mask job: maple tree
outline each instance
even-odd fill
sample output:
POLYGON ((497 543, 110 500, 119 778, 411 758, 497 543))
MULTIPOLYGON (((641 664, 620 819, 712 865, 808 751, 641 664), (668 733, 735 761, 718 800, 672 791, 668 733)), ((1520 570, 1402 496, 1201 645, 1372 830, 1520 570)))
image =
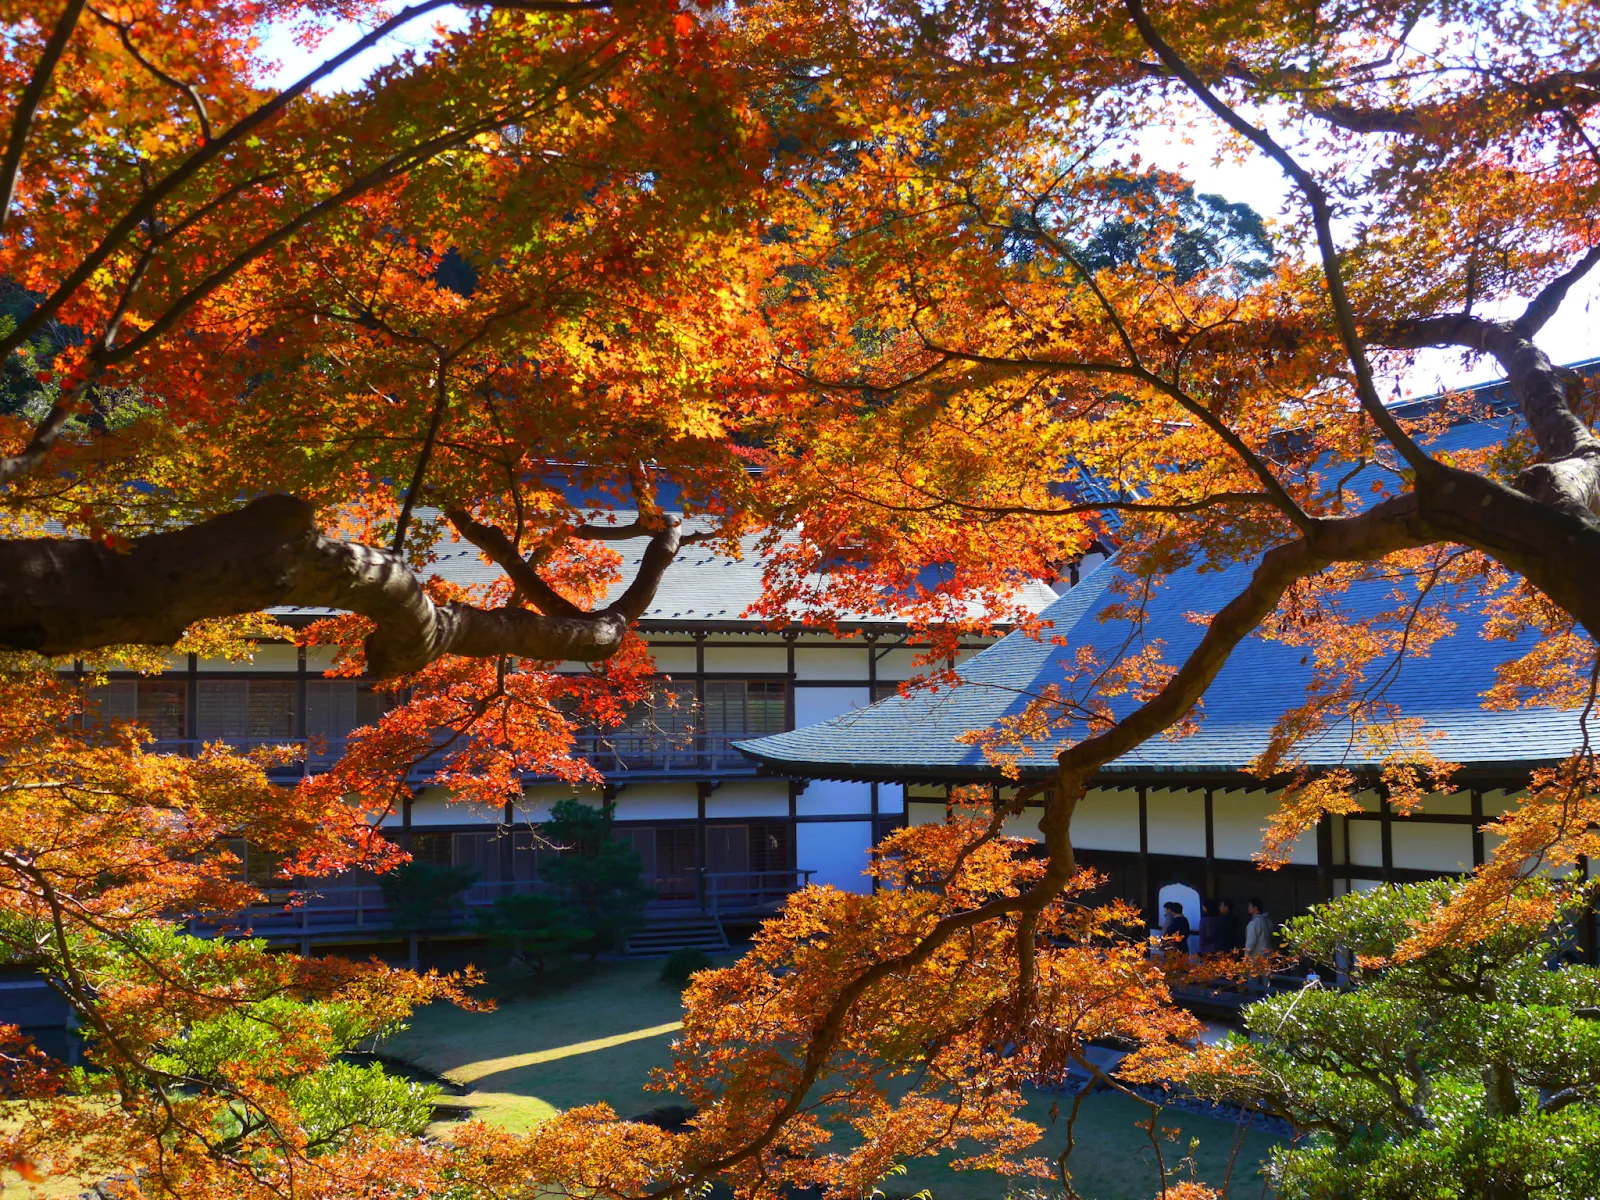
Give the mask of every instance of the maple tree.
MULTIPOLYGON (((0 161, 0 275, 24 294, 2 335, 0 642, 11 650, 4 751, 4 944, 39 964, 95 1025, 93 1079, 14 1059, 44 1118, 6 1141, 19 1163, 81 1142, 86 1163, 130 1165, 128 1191, 197 1196, 566 1188, 619 1197, 675 1193, 719 1174, 760 1195, 789 1182, 860 1191, 901 1158, 978 1139, 974 1165, 1010 1163, 1038 1134, 1016 1115, 1022 1084, 1058 1070, 1100 1032, 1143 1047, 1128 1070, 1160 1073, 1194 1031, 1148 963, 1110 933, 1132 913, 1088 904, 1071 845, 1072 808, 1100 766, 1185 722, 1233 649, 1255 633, 1307 645, 1318 676, 1256 769, 1292 780, 1272 844, 1353 803, 1349 774, 1297 775, 1297 746, 1341 724, 1376 746, 1398 806, 1414 805, 1444 767, 1366 684, 1382 663, 1448 635, 1452 605, 1491 605, 1501 634, 1536 630, 1540 646, 1504 671, 1496 704, 1592 702, 1600 468, 1590 394, 1539 350, 1538 333, 1600 255, 1600 57, 1593 9, 1573 4, 1054 3, 696 5, 493 0, 345 93, 316 87, 364 50, 444 7, 67 1, 48 13, 12 0, 3 12, 7 137, 0 161), (993 629, 1016 583, 1113 539, 1130 579, 1154 588, 1188 565, 1254 561, 1250 580, 1181 663, 1151 647, 1088 670, 1083 695, 1047 694, 986 742, 997 756, 1070 725, 1053 779, 1006 793, 986 821, 897 834, 880 852, 876 893, 801 892, 740 965, 695 980, 671 1085, 702 1109, 685 1137, 579 1109, 519 1140, 471 1126, 449 1146, 415 1141, 405 1094, 361 1102, 395 1119, 327 1124, 333 1054, 460 982, 267 957, 248 943, 189 944, 160 933, 171 914, 233 911, 252 898, 216 845, 243 832, 307 876, 396 861, 380 832, 414 762, 444 752, 443 782, 465 800, 503 801, 530 771, 586 780, 567 717, 612 724, 648 693, 649 658, 628 632, 681 544, 769 530, 766 613, 784 619, 892 609, 932 635, 936 659, 960 628, 993 629), (131 733, 72 732, 79 695, 56 677, 63 658, 159 666, 150 646, 235 654, 279 604, 342 610, 300 637, 333 643, 402 699, 327 772, 288 790, 267 785, 263 755, 160 760, 131 733), (1443 457, 1428 448, 1451 412, 1404 420, 1383 404, 1378 380, 1427 345, 1494 356, 1526 423, 1493 452, 1443 457), (1293 209, 1271 230, 1142 160, 1136 134, 1194 122, 1284 170, 1293 209), (267 87, 257 35, 265 22, 365 20, 368 30, 289 88, 267 87), (427 577, 430 552, 448 530, 502 568, 504 582, 468 592, 427 577), (264 1062, 229 1014, 295 1030, 293 1079, 264 1062), (998 830, 1030 800, 1043 803, 1044 858, 1026 858, 998 830), (606 542, 638 534, 652 546, 625 587, 606 542), (212 1021, 215 1062, 183 1061, 172 1043, 212 1021), (1340 597, 1370 585, 1395 593, 1378 617, 1343 608, 1340 597), (1376 494, 1346 496, 1350 465, 1382 466, 1376 494)), ((1559 911, 1559 890, 1524 887, 1529 861, 1565 865, 1596 851, 1593 758, 1587 748, 1539 777, 1487 867, 1393 952, 1398 960, 1559 911)))

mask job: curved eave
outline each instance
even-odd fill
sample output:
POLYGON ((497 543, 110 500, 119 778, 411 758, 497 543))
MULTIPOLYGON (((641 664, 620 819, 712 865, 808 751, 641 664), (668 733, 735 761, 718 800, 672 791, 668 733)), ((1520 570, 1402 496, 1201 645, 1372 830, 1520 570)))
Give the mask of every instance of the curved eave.
MULTIPOLYGON (((746 743, 732 743, 735 748, 758 765, 762 775, 791 779, 904 784, 1011 784, 1021 780, 1034 781, 1047 777, 1054 768, 1047 762, 1020 763, 1017 778, 1006 776, 998 767, 970 763, 933 766, 927 763, 856 763, 805 761, 762 753, 746 743)), ((1147 763, 1110 764, 1098 770, 1090 781, 1095 786, 1123 786, 1145 784, 1237 787, 1251 790, 1284 786, 1285 778, 1265 779, 1234 766, 1200 764, 1171 766, 1147 763)), ((1543 757, 1472 762, 1460 765, 1454 774, 1456 780, 1472 783, 1520 783, 1535 769, 1555 766, 1560 759, 1543 757)), ((1359 780, 1375 782, 1383 769, 1382 763, 1348 764, 1359 780)))

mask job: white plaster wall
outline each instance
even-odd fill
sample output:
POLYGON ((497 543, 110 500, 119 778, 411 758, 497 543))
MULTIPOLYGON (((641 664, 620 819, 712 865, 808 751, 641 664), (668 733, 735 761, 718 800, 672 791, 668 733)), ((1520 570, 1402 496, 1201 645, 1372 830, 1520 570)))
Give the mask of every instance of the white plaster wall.
MULTIPOLYGON (((250 660, 207 659, 203 658, 197 661, 197 671, 202 672, 293 672, 298 671, 298 649, 295 645, 269 644, 256 644, 250 660)), ((184 656, 181 666, 174 664, 175 669, 187 669, 187 660, 184 656)), ((173 659, 180 658, 174 654, 173 659)))
POLYGON ((704 652, 706 672, 755 673, 787 673, 787 649, 781 645, 752 644, 747 646, 727 647, 707 646, 704 652))
POLYGON ((1197 791, 1173 791, 1161 789, 1147 791, 1147 830, 1149 851, 1153 853, 1205 857, 1204 794, 1197 791))
POLYGON ((693 674, 696 670, 696 652, 694 647, 684 646, 651 646, 651 651, 657 672, 670 675, 685 674, 693 674))
POLYGON ((907 823, 913 826, 940 822, 944 820, 945 814, 944 804, 912 800, 908 802, 907 817, 907 823))
POLYGON ((695 818, 698 814, 698 792, 694 783, 672 781, 631 784, 624 786, 616 797, 616 819, 633 821, 695 818))
POLYGON ((429 787, 421 790, 411 803, 411 827, 489 823, 499 823, 503 816, 502 808, 451 801, 447 789, 429 787))
POLYGON ((538 823, 547 820, 555 803, 562 799, 575 798, 597 807, 602 803, 598 789, 561 784, 546 784, 526 787, 522 800, 514 807, 514 817, 516 821, 538 823))
POLYGON ((796 813, 801 816, 845 814, 871 814, 871 784, 859 782, 830 780, 815 780, 810 782, 796 800, 796 813))
POLYGON ((1353 879, 1351 882, 1351 891, 1359 893, 1373 891, 1382 886, 1381 880, 1371 879, 1353 879))
POLYGON ((798 868, 816 870, 810 881, 820 885, 831 885, 846 891, 864 893, 870 891, 870 882, 863 873, 868 863, 871 844, 871 822, 800 823, 796 828, 796 864, 798 868))
POLYGON ((1434 793, 1425 797, 1420 812, 1431 815, 1471 815, 1471 792, 1456 792, 1454 793, 1434 793))
POLYGON ((1410 824, 1403 818, 1397 818, 1390 824, 1394 867, 1452 872, 1472 870, 1472 830, 1467 825, 1410 824))
POLYGON ((925 674, 930 668, 926 665, 919 667, 913 664, 919 651, 901 648, 884 651, 878 659, 876 668, 877 678, 881 681, 902 680, 925 674))
POLYGON ((1483 808, 1486 818, 1499 816, 1517 807, 1525 793, 1524 791, 1506 792, 1501 788, 1483 793, 1483 808))
POLYGON ((1002 828, 1003 836, 1033 841, 1042 841, 1042 835, 1039 828, 1039 823, 1043 816, 1043 807, 1025 807, 1022 814, 1008 817, 1002 828))
POLYGON ((852 710, 866 707, 870 700, 869 689, 857 687, 797 687, 795 691, 794 703, 796 727, 801 728, 848 713, 852 710))
POLYGON ((309 675, 319 675, 333 667, 336 654, 335 648, 327 646, 307 646, 306 651, 307 670, 309 675))
POLYGON ((1382 867, 1382 847, 1381 826, 1377 821, 1353 820, 1349 822, 1349 840, 1351 865, 1368 867, 1382 867))
MULTIPOLYGON (((1213 827, 1214 853, 1218 859, 1247 860, 1261 850, 1263 833, 1278 802, 1278 794, 1252 789, 1248 790, 1219 791, 1213 792, 1213 827)), ((1315 865, 1317 861, 1316 832, 1313 828, 1300 835, 1292 844, 1290 862, 1315 865)), ((1200 853, 1204 853, 1203 832, 1200 853)))
POLYGON ((732 817, 775 817, 786 818, 788 814, 788 785, 786 781, 770 780, 728 782, 711 793, 706 800, 707 818, 732 817))
POLYGON ((797 646, 795 653, 795 673, 797 679, 836 680, 866 680, 869 676, 866 642, 857 646, 843 647, 839 646, 829 647, 797 646))
POLYGON ((1074 845, 1086 849, 1125 851, 1137 852, 1139 848, 1138 814, 1138 795, 1134 789, 1096 789, 1088 791, 1075 809, 1071 824, 1071 834, 1074 845))
POLYGON ((900 784, 885 783, 879 785, 879 810, 881 814, 900 813, 904 811, 905 795, 905 787, 900 784))

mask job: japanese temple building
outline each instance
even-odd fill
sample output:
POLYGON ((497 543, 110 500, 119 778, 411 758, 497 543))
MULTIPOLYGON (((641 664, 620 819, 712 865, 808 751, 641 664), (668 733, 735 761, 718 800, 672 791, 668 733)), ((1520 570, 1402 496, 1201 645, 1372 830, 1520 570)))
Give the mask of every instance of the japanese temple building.
MULTIPOLYGON (((647 707, 620 729, 584 734, 579 746, 605 779, 594 789, 530 777, 520 799, 490 812, 453 802, 423 762, 392 835, 419 860, 473 866, 479 878, 464 898, 466 910, 534 884, 540 850, 533 828, 563 795, 614 801, 618 832, 640 853, 662 923, 709 916, 719 939, 722 920, 753 921, 806 882, 864 891, 870 847, 892 827, 945 818, 952 784, 1007 785, 998 769, 958 735, 992 726, 1045 684, 1068 686, 1065 663, 1086 646, 1106 657, 1129 633, 1126 623, 1099 619, 1121 573, 1116 561, 1095 553, 1057 580, 1030 583, 1019 598, 1051 624, 1043 639, 1019 633, 962 647, 957 687, 899 694, 900 683, 918 674, 918 646, 906 625, 876 618, 842 622, 835 632, 798 625, 783 629, 749 615, 761 593, 763 562, 753 539, 740 558, 693 545, 669 569, 639 628, 655 657, 661 692, 678 700, 647 707)), ((1524 644, 1482 640, 1468 612, 1454 636, 1401 663, 1385 693, 1409 716, 1422 718, 1441 758, 1462 764, 1451 794, 1430 796, 1419 813, 1398 815, 1342 729, 1306 748, 1312 767, 1344 766, 1373 777, 1360 815, 1327 819, 1295 845, 1290 866, 1265 872, 1251 863, 1277 792, 1246 771, 1280 714, 1303 700, 1309 672, 1298 649, 1253 638, 1241 646, 1205 695, 1199 731, 1178 740, 1154 740, 1103 770, 1072 820, 1080 860, 1107 873, 1109 891, 1138 903, 1153 919, 1161 899, 1260 895, 1277 920, 1349 890, 1471 869, 1491 848, 1479 826, 1514 803, 1532 768, 1564 758, 1578 743, 1577 713, 1542 709, 1489 713, 1481 705, 1497 664, 1522 652, 1524 644)), ((206 742, 323 746, 280 775, 325 769, 349 733, 380 715, 380 698, 365 681, 323 676, 332 656, 286 643, 261 643, 250 663, 179 658, 160 676, 115 675, 99 698, 103 715, 139 719, 167 751, 190 754, 206 742)), ((249 873, 273 898, 242 927, 287 944, 360 943, 394 938, 375 879, 311 881, 303 906, 284 908, 291 884, 275 877, 276 863, 240 843, 249 873)), ((1144 638, 1163 638, 1167 662, 1177 662, 1202 633, 1188 614, 1214 611, 1240 590, 1250 562, 1215 570, 1190 569, 1167 581, 1149 601, 1144 638)), ((1455 424, 1439 448, 1483 446, 1504 438, 1514 419, 1502 388, 1477 388, 1476 419, 1455 424)), ((498 572, 469 544, 442 545, 434 571, 456 584, 484 583, 498 572)), ((1024 777, 1048 772, 1057 744, 1038 744, 1021 764, 1024 777)), ((645 541, 615 543, 630 579, 645 541)), ((324 610, 285 609, 276 615, 292 626, 330 615, 324 610)), ((1013 820, 1012 833, 1037 837, 1037 808, 1013 820)), ((1384 589, 1374 585, 1350 594, 1351 605, 1379 605, 1384 589)))
MULTIPOLYGON (((1525 653, 1530 641, 1488 641, 1479 636, 1482 614, 1472 608, 1456 617, 1457 633, 1397 664, 1383 694, 1407 717, 1420 718, 1437 757, 1460 765, 1449 793, 1429 796, 1420 810, 1404 816, 1392 809, 1378 779, 1380 766, 1351 741, 1349 728, 1334 728, 1302 750, 1309 768, 1347 767, 1368 784, 1359 816, 1328 817, 1294 844, 1291 864, 1272 872, 1252 863, 1278 791, 1244 769, 1264 749, 1277 717, 1305 700, 1311 673, 1303 649, 1253 636, 1239 647, 1205 694, 1198 729, 1187 737, 1152 740, 1104 768, 1075 812, 1070 829, 1079 860, 1108 875, 1107 891, 1139 905, 1153 922, 1165 899, 1176 898, 1189 909, 1202 897, 1230 897, 1240 912, 1247 897, 1260 896, 1277 921, 1349 890, 1461 872, 1481 863, 1493 845, 1479 826, 1514 804, 1532 769, 1561 760, 1581 744, 1577 712, 1545 708, 1487 712, 1482 703, 1497 665, 1525 653)), ((815 725, 740 742, 738 747, 774 775, 832 781, 894 795, 910 823, 944 820, 951 784, 1008 785, 999 768, 959 735, 993 727, 1051 684, 1072 695, 1071 663, 1085 646, 1107 662, 1125 645, 1162 640, 1164 661, 1178 664, 1205 632, 1192 614, 1215 612, 1244 588, 1255 561, 1204 570, 1195 565, 1164 581, 1148 602, 1142 631, 1122 619, 1103 619, 1107 605, 1126 599, 1114 585, 1123 577, 1114 556, 1042 612, 1050 626, 1042 638, 1015 632, 960 666, 955 687, 894 697, 815 725)), ((1433 446, 1438 450, 1477 448, 1500 442, 1513 426, 1502 391, 1480 388, 1480 419, 1456 423, 1433 446)), ((1064 739, 1083 731, 1070 729, 1026 749, 1019 764, 1023 781, 1047 776, 1064 739)), ((1354 589, 1343 601, 1356 614, 1394 608, 1391 585, 1369 584, 1354 589)), ((1039 808, 1010 821, 1014 836, 1038 838, 1039 808)), ((1376 474, 1371 467, 1349 483, 1351 493, 1364 495, 1376 474)), ((1135 703, 1126 698, 1111 705, 1120 715, 1135 703)), ((1594 949, 1592 921, 1579 935, 1594 949)))

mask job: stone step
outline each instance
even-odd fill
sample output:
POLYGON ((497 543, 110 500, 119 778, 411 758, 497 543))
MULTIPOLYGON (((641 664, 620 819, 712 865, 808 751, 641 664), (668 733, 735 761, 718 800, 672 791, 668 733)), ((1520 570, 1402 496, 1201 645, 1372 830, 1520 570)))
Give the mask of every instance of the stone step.
POLYGON ((719 917, 698 914, 690 916, 653 917, 640 929, 628 937, 624 952, 631 957, 662 957, 680 949, 696 949, 711 953, 727 952, 729 943, 719 917))

